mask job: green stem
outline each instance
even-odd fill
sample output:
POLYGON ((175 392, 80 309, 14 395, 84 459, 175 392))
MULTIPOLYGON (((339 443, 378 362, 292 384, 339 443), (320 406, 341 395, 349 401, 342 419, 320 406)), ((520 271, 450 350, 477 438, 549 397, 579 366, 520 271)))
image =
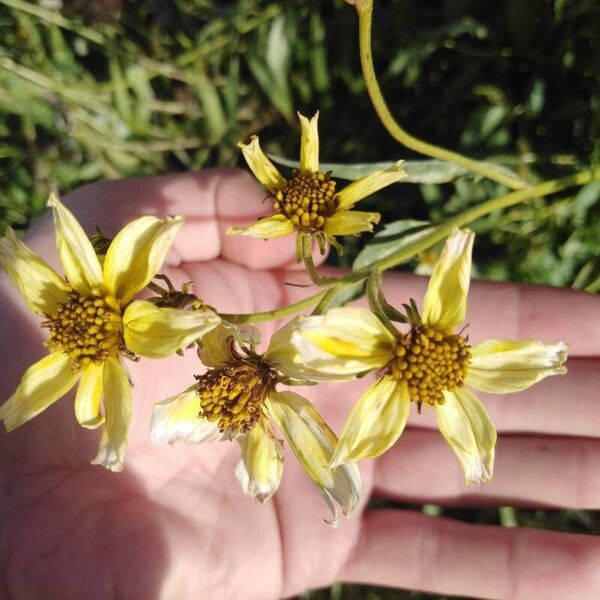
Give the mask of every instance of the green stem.
POLYGON ((354 0, 359 20, 359 36, 360 56, 364 79, 367 89, 375 110, 381 121, 392 137, 408 148, 422 154, 458 165, 472 172, 477 173, 501 184, 511 189, 520 189, 526 187, 527 183, 519 178, 507 174, 491 165, 466 157, 460 154, 421 140, 413 136, 404 130, 393 117, 386 103, 377 80, 373 63, 371 45, 373 0, 354 0))
POLYGON ((302 258, 308 275, 313 284, 319 287, 329 287, 337 283, 338 279, 329 277, 323 277, 319 275, 314 264, 312 253, 312 234, 305 232, 298 233, 300 241, 302 258))

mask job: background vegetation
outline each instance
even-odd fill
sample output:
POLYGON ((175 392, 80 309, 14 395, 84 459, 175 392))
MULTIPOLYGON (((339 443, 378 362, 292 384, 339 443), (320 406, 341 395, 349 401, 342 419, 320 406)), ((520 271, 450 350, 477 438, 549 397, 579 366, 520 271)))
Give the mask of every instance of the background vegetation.
MULTIPOLYGON (((19 0, 0 0, 0 232, 7 224, 22 228, 40 211, 51 188, 64 193, 88 181, 242 163, 235 143, 259 131, 266 150, 278 156, 296 159, 299 133, 294 110, 321 111, 322 157, 327 162, 360 163, 416 157, 389 138, 373 113, 359 70, 356 13, 341 0, 305 1, 117 0, 43 0, 36 4, 19 0)), ((507 0, 492 3, 473 0, 380 0, 374 10, 374 54, 383 90, 396 117, 414 135, 476 157, 505 164, 531 182, 568 174, 589 163, 600 163, 600 8, 595 0, 507 0)), ((600 290, 600 182, 592 183, 576 191, 534 201, 477 221, 476 267, 482 277, 600 290)), ((364 203, 363 210, 379 210, 387 223, 402 219, 439 220, 503 191, 495 184, 463 174, 447 184, 399 185, 364 203)), ((517 524, 600 533, 600 516, 582 511, 468 510, 439 511, 471 522, 517 524)), ((426 598, 423 594, 339 585, 329 590, 307 593, 305 598, 426 598)), ((349 239, 343 259, 348 265, 359 249, 359 242, 349 239)))

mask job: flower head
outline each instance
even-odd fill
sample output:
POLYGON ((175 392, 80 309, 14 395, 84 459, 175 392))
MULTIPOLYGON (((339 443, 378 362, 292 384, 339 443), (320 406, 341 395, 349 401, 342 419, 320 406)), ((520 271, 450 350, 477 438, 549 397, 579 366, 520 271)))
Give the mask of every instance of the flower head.
POLYGON ((304 363, 326 376, 343 378, 375 368, 381 368, 381 376, 364 394, 349 415, 332 460, 332 465, 379 456, 394 444, 406 426, 411 402, 434 409, 439 429, 460 460, 468 484, 484 482, 492 478, 496 432, 483 405, 465 385, 490 393, 502 394, 520 391, 548 376, 565 373, 566 347, 562 342, 549 345, 536 341, 489 340, 472 347, 463 332, 454 332, 465 320, 470 273, 473 233, 456 230, 448 239, 430 279, 423 303, 422 316, 412 307, 409 331, 392 333, 374 314, 362 309, 347 307, 333 309, 323 316, 307 317, 299 320, 291 337, 304 363))
POLYGON ((138 355, 161 358, 184 348, 220 322, 219 317, 211 310, 186 311, 156 306, 153 302, 133 300, 134 296, 148 284, 161 266, 183 219, 179 217, 161 219, 148 215, 135 220, 123 228, 109 245, 102 259, 98 257, 90 241, 73 215, 56 196, 51 196, 47 204, 53 211, 57 246, 64 273, 64 278, 19 240, 10 228, 0 242, 0 265, 7 273, 33 312, 44 317, 41 327, 49 329, 49 337, 45 343, 50 353, 27 369, 14 393, 0 408, 0 416, 8 432, 23 424, 47 408, 79 382, 75 400, 75 415, 81 426, 92 429, 104 425, 98 454, 92 462, 116 471, 122 470, 131 410, 131 387, 120 359, 121 354, 131 357, 138 355))
POLYGON ((301 129, 300 168, 293 172, 291 179, 285 179, 261 149, 258 137, 254 135, 248 144, 239 144, 247 162, 256 177, 267 189, 273 198, 273 214, 262 218, 252 225, 230 228, 227 233, 246 235, 267 239, 288 235, 295 231, 315 234, 321 243, 326 240, 335 245, 335 236, 356 234, 373 230, 373 225, 379 222, 380 214, 350 210, 356 203, 380 189, 406 177, 399 161, 387 169, 373 173, 358 180, 338 191, 330 174, 319 171, 319 139, 317 126, 318 112, 310 119, 299 114, 301 129))
POLYGON ((203 374, 196 377, 197 382, 185 391, 156 405, 152 421, 151 435, 154 442, 173 443, 179 440, 196 443, 210 440, 235 439, 240 443, 241 457, 236 469, 236 475, 246 493, 264 502, 278 489, 283 469, 283 447, 275 432, 276 428, 281 431, 307 473, 317 485, 333 514, 332 524, 337 524, 340 514, 347 515, 357 506, 360 490, 360 479, 357 467, 349 464, 334 468, 328 467, 338 440, 313 405, 300 395, 289 391, 276 391, 277 383, 287 383, 300 372, 293 366, 291 375, 286 375, 285 366, 289 359, 275 335, 265 355, 256 354, 255 348, 258 338, 254 330, 240 330, 228 324, 223 323, 202 338, 200 358, 209 369, 203 374))

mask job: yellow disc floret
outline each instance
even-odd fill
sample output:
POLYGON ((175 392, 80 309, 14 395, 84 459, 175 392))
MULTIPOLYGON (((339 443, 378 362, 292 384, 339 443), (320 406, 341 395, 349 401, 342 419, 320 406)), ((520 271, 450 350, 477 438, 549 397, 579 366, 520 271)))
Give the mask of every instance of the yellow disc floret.
POLYGON ((449 334, 426 326, 414 327, 401 338, 395 349, 395 357, 388 365, 389 372, 396 380, 407 382, 410 399, 420 405, 424 403, 432 405, 444 403, 443 390, 450 390, 462 386, 470 358, 470 347, 465 338, 457 334, 449 334))
POLYGON ((115 298, 96 292, 89 296, 85 296, 73 291, 69 293, 67 302, 59 306, 54 316, 41 324, 50 329, 50 336, 45 345, 53 352, 62 352, 68 354, 77 369, 83 368, 93 363, 99 364, 118 351, 120 338, 121 322, 120 306, 115 298))
POLYGON ((276 193, 274 205, 274 210, 290 219, 297 229, 305 231, 322 230, 327 218, 333 215, 338 205, 338 201, 335 195, 335 182, 324 173, 307 171, 294 171, 293 177, 286 182, 285 186, 276 193))

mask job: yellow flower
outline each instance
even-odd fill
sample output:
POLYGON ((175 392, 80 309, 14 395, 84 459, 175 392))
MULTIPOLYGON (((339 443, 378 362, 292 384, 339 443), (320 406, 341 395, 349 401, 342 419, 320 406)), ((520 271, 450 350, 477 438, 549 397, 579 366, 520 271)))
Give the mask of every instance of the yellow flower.
POLYGON ((488 340, 472 348, 462 333, 453 333, 465 320, 470 274, 473 233, 456 230, 448 239, 433 271, 423 303, 422 317, 415 314, 408 333, 394 335, 375 315, 363 309, 347 307, 333 309, 323 316, 307 317, 299 320, 290 338, 307 367, 321 371, 323 376, 343 378, 375 368, 382 368, 381 376, 363 395, 349 415, 332 460, 332 465, 379 456, 393 445, 402 433, 409 415, 410 403, 433 406, 439 429, 460 460, 467 483, 482 483, 492 478, 496 432, 484 407, 474 394, 464 387, 465 383, 478 390, 498 394, 513 393, 527 388, 547 376, 565 373, 566 345, 561 342, 549 345, 536 341, 488 340))
POLYGON ((131 390, 127 375, 120 361, 120 354, 165 357, 187 346, 221 321, 212 310, 186 311, 158 307, 147 301, 133 301, 134 296, 148 284, 161 266, 183 219, 179 217, 161 219, 151 216, 144 216, 130 223, 119 232, 100 262, 90 241, 73 215, 54 195, 47 201, 53 211, 57 246, 65 277, 61 277, 43 260, 18 239, 10 228, 0 242, 0 265, 7 273, 33 312, 45 317, 42 327, 49 329, 49 337, 45 344, 51 353, 27 369, 14 393, 0 408, 0 416, 8 432, 27 422, 68 392, 79 381, 75 402, 75 416, 83 427, 94 429, 104 424, 98 454, 92 462, 115 471, 122 470, 131 411, 131 390))
POLYGON ((336 193, 336 182, 326 173, 319 172, 319 139, 317 125, 318 111, 310 120, 299 114, 301 130, 300 167, 289 180, 285 179, 261 149, 257 135, 252 137, 250 143, 239 145, 250 168, 259 181, 264 185, 273 197, 273 214, 259 219, 256 223, 243 227, 233 227, 228 230, 228 234, 240 234, 266 239, 284 236, 296 231, 314 233, 320 241, 326 240, 336 246, 335 236, 357 234, 373 230, 373 225, 379 222, 380 214, 350 210, 356 203, 382 188, 406 177, 399 161, 387 169, 375 172, 356 181, 336 193))
MULTIPOLYGON (((194 443, 222 439, 237 439, 241 449, 241 457, 235 472, 244 492, 263 502, 277 490, 281 479, 283 464, 283 447, 275 432, 275 426, 281 431, 307 473, 317 485, 333 516, 330 523, 337 524, 341 514, 347 515, 357 506, 361 483, 356 465, 343 465, 334 469, 328 466, 338 439, 312 404, 297 393, 276 390, 277 383, 289 380, 284 370, 288 358, 277 339, 277 334, 264 355, 257 355, 253 348, 258 341, 257 333, 239 330, 224 322, 202 338, 200 358, 209 369, 187 390, 156 405, 152 419, 151 436, 154 442, 171 444, 180 440, 194 443)), ((299 368, 293 368, 293 377, 299 373, 299 368)))

